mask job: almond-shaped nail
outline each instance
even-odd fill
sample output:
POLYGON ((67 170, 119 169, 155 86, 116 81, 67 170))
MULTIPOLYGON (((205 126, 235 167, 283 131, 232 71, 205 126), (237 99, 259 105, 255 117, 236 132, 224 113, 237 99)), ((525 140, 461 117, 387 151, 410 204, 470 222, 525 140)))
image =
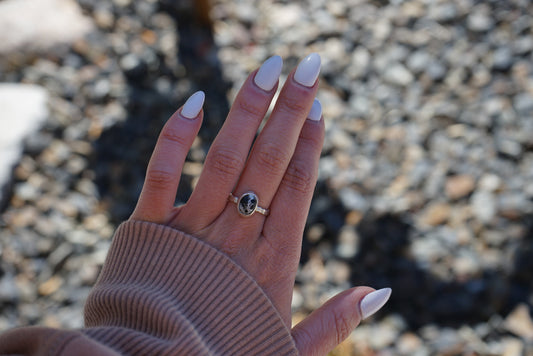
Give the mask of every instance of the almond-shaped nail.
POLYGON ((375 291, 368 294, 361 300, 360 304, 360 308, 362 316, 362 319, 366 319, 375 313, 383 307, 389 299, 392 291, 391 288, 384 288, 375 291))
POLYGON ((307 118, 313 121, 318 121, 321 119, 322 113, 322 107, 320 101, 317 99, 315 99, 313 103, 310 111, 307 118))
POLYGON ((259 69, 255 76, 254 81, 257 86, 266 91, 270 91, 274 87, 278 80, 281 73, 283 62, 282 58, 276 55, 271 57, 265 61, 259 69))
POLYGON ((312 87, 316 81, 318 77, 320 71, 321 61, 320 55, 316 53, 312 53, 303 59, 299 64, 294 75, 295 81, 304 86, 308 87, 312 87))
POLYGON ((189 119, 193 119, 197 117, 199 113, 202 108, 205 98, 205 93, 202 91, 198 91, 192 95, 186 102, 183 106, 181 111, 181 115, 189 119))

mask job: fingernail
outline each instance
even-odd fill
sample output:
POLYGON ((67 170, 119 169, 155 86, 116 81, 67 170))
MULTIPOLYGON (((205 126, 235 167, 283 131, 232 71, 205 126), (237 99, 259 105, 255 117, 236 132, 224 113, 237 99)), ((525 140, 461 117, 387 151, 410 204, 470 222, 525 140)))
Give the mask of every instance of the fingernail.
POLYGON ((317 99, 315 99, 313 103, 310 111, 307 118, 313 121, 319 121, 322 115, 322 107, 320 101, 317 99))
POLYGON ((281 57, 276 55, 271 57, 265 61, 259 69, 255 76, 254 81, 257 86, 266 91, 270 91, 276 84, 281 73, 283 62, 281 57))
POLYGON ((202 91, 198 91, 192 95, 186 102, 183 106, 181 111, 181 115, 189 119, 193 119, 197 117, 199 113, 202 108, 205 98, 205 93, 202 91))
POLYGON ((312 53, 303 59, 299 64, 294 75, 294 78, 298 83, 307 87, 312 87, 316 81, 318 77, 320 70, 321 60, 320 55, 316 53, 312 53))
POLYGON ((383 288, 370 293, 363 298, 360 303, 360 308, 362 316, 362 319, 366 319, 375 313, 383 307, 389 299, 392 291, 391 288, 383 288))

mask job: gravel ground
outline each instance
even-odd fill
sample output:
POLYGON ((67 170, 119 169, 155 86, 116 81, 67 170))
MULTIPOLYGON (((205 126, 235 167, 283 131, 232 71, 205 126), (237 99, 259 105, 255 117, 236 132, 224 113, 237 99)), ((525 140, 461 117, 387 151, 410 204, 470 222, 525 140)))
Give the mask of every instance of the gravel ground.
POLYGON ((165 0, 78 0, 84 14, 92 19, 93 30, 83 38, 45 51, 30 49, 7 52, 0 60, 0 81, 38 84, 49 90, 50 112, 43 128, 27 139, 0 220, 0 330, 30 324, 74 328, 82 325, 82 305, 101 267, 115 227, 130 214, 140 190, 148 158, 163 122, 195 90, 206 90, 206 122, 189 155, 177 200, 185 202, 197 178, 207 151, 243 79, 273 53, 285 59, 283 79, 304 55, 318 51, 324 60, 318 97, 323 104, 327 135, 320 166, 320 177, 305 233, 302 260, 293 299, 294 319, 298 320, 340 290, 356 285, 393 288, 393 296, 382 312, 360 326, 333 355, 476 355, 533 356, 533 6, 529 1, 419 0, 313 0, 307 1, 213 0, 211 27, 195 20, 188 3, 165 0))

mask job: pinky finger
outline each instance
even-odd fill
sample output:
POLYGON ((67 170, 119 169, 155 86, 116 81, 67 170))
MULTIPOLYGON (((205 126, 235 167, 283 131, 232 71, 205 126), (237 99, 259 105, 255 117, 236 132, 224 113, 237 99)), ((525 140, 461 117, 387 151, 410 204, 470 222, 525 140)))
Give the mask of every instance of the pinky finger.
POLYGON ((145 180, 140 198, 130 219, 149 221, 156 223, 166 223, 172 211, 183 166, 190 147, 199 130, 203 114, 202 107, 205 96, 201 91, 192 95, 187 101, 182 108, 177 110, 163 127, 148 166, 145 180))
POLYGON ((342 292, 331 299, 292 329, 292 335, 300 354, 308 356, 315 355, 325 355, 348 337, 361 321, 378 311, 388 300, 391 294, 391 288, 386 288, 375 291, 371 288, 367 287, 358 287, 342 292))

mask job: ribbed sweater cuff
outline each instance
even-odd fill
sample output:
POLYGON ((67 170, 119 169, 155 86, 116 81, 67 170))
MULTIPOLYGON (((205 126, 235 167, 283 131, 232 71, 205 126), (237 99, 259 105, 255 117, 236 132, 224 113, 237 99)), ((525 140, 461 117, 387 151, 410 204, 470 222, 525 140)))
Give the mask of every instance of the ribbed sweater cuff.
POLYGON ((193 237, 169 227, 141 221, 127 221, 119 226, 116 232, 104 266, 98 280, 87 301, 85 311, 86 334, 125 354, 150 354, 161 353, 180 354, 180 349, 183 353, 198 354, 249 355, 253 354, 270 355, 293 355, 297 354, 290 332, 269 299, 253 279, 243 269, 222 253, 193 237))

